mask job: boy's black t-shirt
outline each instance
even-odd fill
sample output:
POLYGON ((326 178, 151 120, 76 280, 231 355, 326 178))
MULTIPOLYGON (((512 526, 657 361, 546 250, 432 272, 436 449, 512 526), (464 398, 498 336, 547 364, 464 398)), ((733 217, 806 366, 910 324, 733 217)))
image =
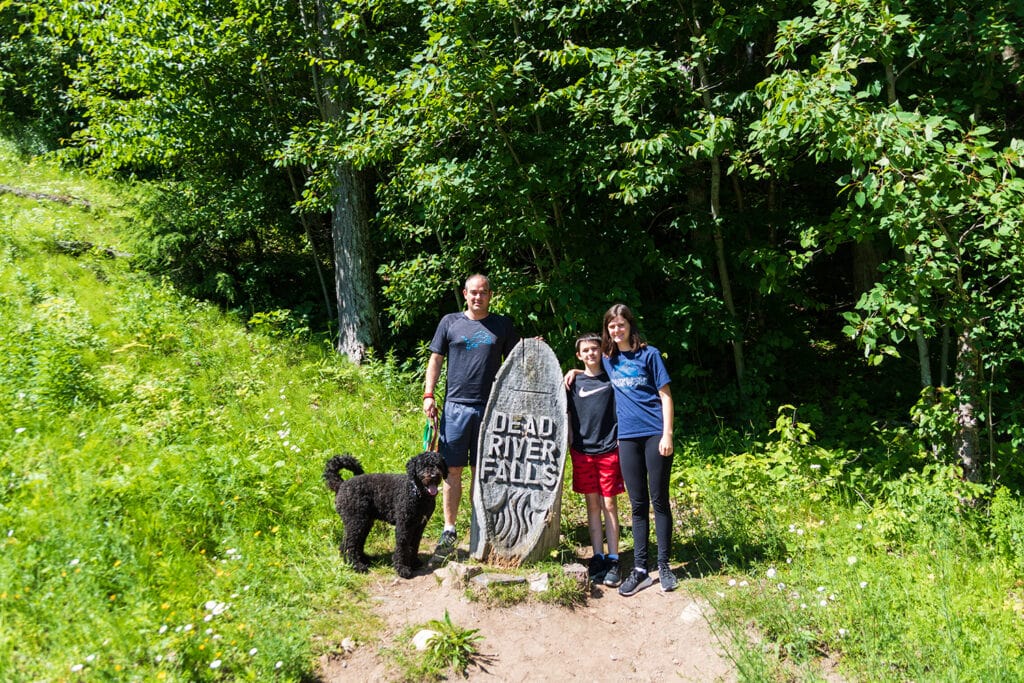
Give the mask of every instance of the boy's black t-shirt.
POLYGON ((594 455, 609 453, 617 449, 617 422, 614 395, 608 374, 603 373, 593 376, 582 373, 576 376, 569 391, 568 401, 570 428, 572 432, 572 448, 582 453, 594 455))
POLYGON ((510 317, 492 313, 481 320, 471 320, 462 312, 444 315, 429 346, 431 352, 447 356, 447 374, 445 400, 458 403, 486 403, 495 377, 501 365, 502 358, 507 356, 520 338, 510 317))

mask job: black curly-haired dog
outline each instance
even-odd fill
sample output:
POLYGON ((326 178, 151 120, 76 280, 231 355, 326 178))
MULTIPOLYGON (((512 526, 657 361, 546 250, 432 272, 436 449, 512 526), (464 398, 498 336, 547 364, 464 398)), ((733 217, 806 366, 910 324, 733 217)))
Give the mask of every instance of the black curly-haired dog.
POLYGON ((344 540, 341 547, 341 553, 357 572, 367 572, 369 558, 364 553, 365 542, 376 519, 395 525, 395 548, 392 565, 401 578, 411 578, 415 569, 423 566, 417 554, 425 527, 435 508, 438 488, 449 473, 446 464, 437 452, 425 451, 407 461, 406 475, 377 473, 365 474, 358 460, 349 454, 333 456, 326 463, 323 477, 329 489, 335 493, 335 507, 344 525, 344 540), (346 480, 340 477, 340 470, 347 470, 354 475, 346 480))

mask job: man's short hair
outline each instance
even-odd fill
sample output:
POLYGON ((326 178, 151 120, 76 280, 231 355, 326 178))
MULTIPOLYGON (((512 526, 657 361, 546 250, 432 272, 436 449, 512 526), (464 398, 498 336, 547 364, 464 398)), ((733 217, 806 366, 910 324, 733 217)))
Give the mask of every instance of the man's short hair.
POLYGON ((482 279, 484 282, 486 291, 490 291, 490 281, 488 277, 482 274, 478 273, 472 275, 467 278, 464 284, 464 290, 468 290, 470 282, 476 279, 482 279))

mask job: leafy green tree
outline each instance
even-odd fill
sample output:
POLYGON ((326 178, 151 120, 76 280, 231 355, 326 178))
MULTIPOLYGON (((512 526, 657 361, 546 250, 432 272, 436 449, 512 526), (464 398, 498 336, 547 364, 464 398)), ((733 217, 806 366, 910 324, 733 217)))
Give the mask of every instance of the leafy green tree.
POLYGON ((191 4, 170 0, 151 2, 120 0, 114 3, 42 3, 47 27, 73 43, 83 56, 71 73, 70 99, 84 112, 84 121, 65 153, 68 158, 86 162, 100 170, 155 180, 163 190, 148 209, 153 221, 140 230, 140 251, 152 268, 169 274, 196 293, 238 307, 277 307, 282 300, 297 308, 308 307, 307 296, 317 275, 328 314, 332 308, 321 254, 325 243, 335 248, 335 293, 340 321, 338 347, 355 360, 362 359, 376 329, 369 268, 366 262, 366 217, 361 181, 343 167, 334 168, 335 205, 312 212, 292 213, 307 186, 308 166, 275 163, 294 127, 341 116, 335 87, 319 77, 314 59, 324 59, 333 30, 332 7, 261 0, 191 4))
POLYGON ((935 338, 945 326, 956 338, 954 395, 944 419, 955 425, 952 448, 970 479, 981 476, 979 422, 993 422, 982 398, 998 386, 985 376, 1005 375, 1014 359, 996 349, 1014 348, 1022 330, 1018 321, 1024 291, 1021 270, 1024 182, 1020 177, 1022 143, 1011 135, 999 91, 1019 87, 1020 67, 1013 59, 992 59, 993 55, 1014 54, 1019 47, 1021 14, 998 3, 878 3, 849 0, 841 3, 815 2, 815 15, 782 23, 773 60, 783 69, 760 84, 765 111, 750 135, 767 168, 783 173, 800 153, 821 161, 843 161, 848 173, 836 179, 846 200, 828 226, 819 226, 805 239, 824 245, 884 236, 897 255, 882 265, 882 277, 847 316, 847 333, 859 342, 871 362, 899 354, 899 346, 907 337, 935 338), (951 79, 975 85, 968 94, 948 86, 951 79), (810 50, 810 64, 801 65, 801 54, 810 50), (1005 131, 998 135, 986 122, 1005 131))
POLYGON ((48 32, 33 31, 35 14, 31 5, 18 2, 1 2, 0 7, 0 129, 26 145, 32 145, 37 153, 56 147, 60 138, 69 135, 72 116, 68 110, 66 98, 67 82, 63 70, 77 59, 74 50, 48 32))

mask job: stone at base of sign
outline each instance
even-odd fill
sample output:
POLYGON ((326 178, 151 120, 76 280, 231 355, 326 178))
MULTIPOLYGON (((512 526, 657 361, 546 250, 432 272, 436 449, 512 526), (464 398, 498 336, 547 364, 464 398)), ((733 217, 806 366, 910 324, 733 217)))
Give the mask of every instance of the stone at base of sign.
POLYGON ((550 576, 547 572, 542 572, 528 577, 530 592, 544 593, 548 591, 550 587, 550 576))
POLYGON ((480 587, 486 588, 492 585, 499 585, 504 586, 522 584, 527 582, 526 578, 509 574, 491 573, 483 573, 473 577, 470 582, 480 587))
POLYGON ((497 374, 482 421, 475 473, 470 548, 472 557, 500 566, 515 567, 523 563, 547 558, 549 552, 558 545, 562 487, 567 437, 566 394, 558 361, 550 347, 539 339, 522 339, 511 352, 497 374))
POLYGON ((434 571, 434 575, 440 579, 442 586, 451 588, 462 589, 466 588, 471 579, 482 572, 481 568, 477 566, 472 566, 457 562, 449 562, 444 566, 434 571))
POLYGON ((586 594, 590 592, 590 581, 587 567, 579 563, 563 564, 563 570, 566 576, 573 579, 580 591, 586 594))

